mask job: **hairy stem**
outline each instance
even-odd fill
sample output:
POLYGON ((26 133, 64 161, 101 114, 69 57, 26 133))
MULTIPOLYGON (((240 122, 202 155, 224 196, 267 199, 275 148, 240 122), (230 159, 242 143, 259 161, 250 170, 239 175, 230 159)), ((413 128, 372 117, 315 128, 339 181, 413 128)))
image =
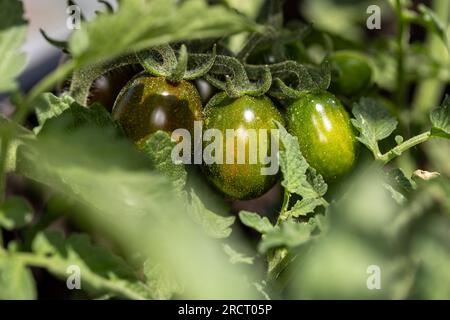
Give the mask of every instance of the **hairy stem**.
POLYGON ((384 164, 386 164, 406 151, 424 142, 428 141, 431 137, 431 133, 432 132, 428 131, 412 138, 402 143, 380 157, 379 158, 380 161, 384 164))

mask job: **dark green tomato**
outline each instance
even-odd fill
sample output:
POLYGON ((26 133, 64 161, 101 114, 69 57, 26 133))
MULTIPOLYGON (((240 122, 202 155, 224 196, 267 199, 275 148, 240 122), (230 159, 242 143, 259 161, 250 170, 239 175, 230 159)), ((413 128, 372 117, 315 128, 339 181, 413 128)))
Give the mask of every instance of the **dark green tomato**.
POLYGON ((338 51, 329 56, 333 72, 330 90, 331 91, 337 94, 341 94, 348 97, 357 96, 363 93, 372 85, 372 76, 373 72, 368 58, 359 52, 349 51, 338 51))
MULTIPOLYGON (((236 99, 230 98, 224 93, 220 93, 211 99, 204 111, 204 130, 213 129, 218 129, 223 137, 218 150, 222 150, 223 160, 222 164, 203 165, 203 171, 212 184, 225 195, 234 199, 252 199, 260 196, 270 189, 277 181, 278 174, 262 175, 261 169, 270 165, 264 165, 259 156, 260 152, 271 157, 271 145, 270 130, 277 128, 273 120, 284 123, 283 117, 269 98, 244 96, 236 99), (238 144, 245 145, 245 163, 238 164, 238 144), (234 142, 230 143, 233 139, 226 139, 226 129, 233 129, 235 134, 234 142), (232 156, 230 150, 234 150, 234 160, 231 165, 226 163, 227 153, 232 156), (267 139, 259 139, 260 129, 267 129, 267 139), (257 142, 249 143, 249 137, 256 132, 257 142), (251 161, 250 150, 253 150, 252 154, 256 154, 256 162, 251 161)), ((205 141, 204 147, 210 145, 211 141, 205 141)))
POLYGON ((197 90, 191 83, 183 80, 176 84, 171 84, 163 77, 154 77, 146 75, 139 75, 129 82, 121 91, 115 103, 113 110, 113 118, 121 124, 127 136, 133 140, 141 148, 150 134, 160 130, 170 133, 179 128, 186 129, 193 133, 194 125, 194 121, 201 121, 202 117, 202 110, 201 99, 197 90))
MULTIPOLYGON (((113 70, 97 78, 93 83, 90 89, 87 104, 91 105, 95 103, 101 103, 107 110, 111 112, 115 101, 122 88, 135 76, 143 69, 137 65, 126 65, 113 70)), ((58 84, 56 90, 58 94, 69 91, 71 83, 70 79, 68 79, 58 84)), ((60 66, 70 60, 69 55, 63 55, 60 62, 60 66)))
POLYGON ((313 93, 306 93, 287 108, 287 119, 289 132, 297 137, 299 141, 300 149, 310 165, 318 171, 326 180, 330 182, 341 177, 350 171, 354 164, 356 155, 355 150, 355 137, 349 116, 342 104, 335 96, 327 92, 317 92, 313 93))

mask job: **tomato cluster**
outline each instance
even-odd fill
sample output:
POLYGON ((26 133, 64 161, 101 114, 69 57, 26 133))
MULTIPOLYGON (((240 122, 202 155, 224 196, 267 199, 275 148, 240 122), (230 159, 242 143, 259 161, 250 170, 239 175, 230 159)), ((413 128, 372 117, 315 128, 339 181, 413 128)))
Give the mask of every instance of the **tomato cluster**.
MULTIPOLYGON (((169 133, 179 128, 188 129, 193 135, 194 121, 203 121, 203 130, 217 129, 225 136, 231 128, 236 134, 232 139, 245 141, 246 163, 228 162, 204 164, 201 169, 212 185, 227 197, 234 199, 251 199, 261 196, 277 182, 278 174, 263 175, 261 169, 266 165, 259 156, 256 162, 249 162, 249 152, 269 155, 271 151, 271 141, 268 137, 261 143, 257 143, 257 150, 251 149, 248 143, 248 135, 251 130, 259 131, 263 128, 270 136, 270 129, 277 129, 276 122, 286 126, 289 132, 297 138, 302 153, 311 166, 317 170, 328 182, 335 181, 349 172, 355 163, 356 153, 355 137, 348 113, 336 96, 326 91, 306 92, 290 104, 281 112, 270 98, 264 95, 257 97, 246 95, 236 98, 231 98, 224 92, 217 93, 202 109, 203 100, 198 89, 193 83, 183 80, 173 83, 163 76, 152 76, 144 72, 135 76, 125 85, 117 96, 112 111, 112 117, 121 124, 127 136, 141 148, 148 136, 160 129, 169 133)), ((338 73, 332 77, 331 91, 339 95, 352 96, 359 94, 370 86, 372 80, 370 66, 362 56, 349 52, 337 52, 329 57, 334 69, 338 73)), ((226 143, 221 142, 220 146, 224 160, 228 151, 226 143)), ((232 146, 236 157, 236 145, 232 146)))

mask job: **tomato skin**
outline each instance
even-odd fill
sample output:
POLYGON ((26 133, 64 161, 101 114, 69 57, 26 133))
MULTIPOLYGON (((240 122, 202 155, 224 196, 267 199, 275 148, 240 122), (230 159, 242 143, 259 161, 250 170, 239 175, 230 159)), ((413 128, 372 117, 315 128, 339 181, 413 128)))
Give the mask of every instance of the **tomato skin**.
POLYGON ((333 95, 327 92, 319 91, 305 94, 288 107, 287 112, 288 131, 298 138, 301 151, 304 156, 310 165, 314 168, 329 182, 339 179, 351 170, 354 164, 356 156, 356 140, 349 116, 341 102, 333 95))
MULTIPOLYGON (((234 129, 238 138, 247 136, 249 128, 254 130, 264 129, 268 130, 268 135, 271 129, 277 129, 276 125, 273 120, 284 123, 284 119, 271 100, 266 96, 259 97, 243 96, 236 99, 230 98, 224 93, 218 93, 210 102, 204 110, 204 130, 213 129, 218 129, 222 133, 224 141, 221 145, 223 152, 224 164, 219 164, 203 165, 203 171, 211 183, 220 191, 229 198, 244 200, 256 198, 268 191, 276 182, 278 178, 278 174, 272 175, 261 175, 261 169, 266 166, 262 164, 258 156, 256 164, 250 164, 248 155, 249 145, 248 140, 245 140, 246 150, 246 160, 245 164, 238 164, 236 160, 237 156, 237 138, 234 144, 234 152, 235 160, 233 164, 225 164, 226 154, 226 129, 234 129)), ((267 137, 269 142, 260 146, 265 149, 267 155, 270 155, 270 136, 267 137)), ((260 142, 258 138, 258 143, 257 152, 259 153, 260 142)), ((204 147, 207 145, 212 142, 204 142, 204 147)))
POLYGON ((118 121, 122 126, 127 136, 135 142, 140 149, 150 135, 159 130, 165 131, 170 133, 177 129, 181 128, 188 129, 192 135, 194 128, 194 121, 202 121, 202 106, 200 96, 194 85, 187 81, 183 80, 176 84, 171 84, 163 77, 153 77, 145 74, 141 74, 134 78, 124 87, 116 100, 112 114, 114 119, 118 121))
POLYGON ((331 91, 337 94, 341 94, 348 97, 359 96, 371 86, 373 81, 373 73, 371 65, 368 58, 359 52, 342 50, 344 51, 338 51, 329 56, 333 72, 330 90, 331 91))

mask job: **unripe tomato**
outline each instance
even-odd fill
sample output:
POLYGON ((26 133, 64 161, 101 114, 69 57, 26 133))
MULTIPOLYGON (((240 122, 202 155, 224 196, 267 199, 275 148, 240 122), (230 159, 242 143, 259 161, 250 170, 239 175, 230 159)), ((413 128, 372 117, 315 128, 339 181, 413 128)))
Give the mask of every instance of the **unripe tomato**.
POLYGON ((113 110, 113 118, 121 124, 127 136, 135 142, 138 147, 142 147, 149 135, 159 130, 165 131, 169 133, 180 128, 186 129, 193 133, 194 125, 194 121, 201 121, 202 117, 202 108, 200 96, 194 85, 187 81, 183 80, 176 84, 169 83, 164 77, 154 77, 144 74, 136 77, 129 82, 122 90, 116 100, 113 110))
POLYGON ((203 164, 203 170, 210 182, 225 195, 234 199, 252 199, 260 196, 270 189, 277 181, 278 174, 262 175, 261 168, 269 166, 262 163, 259 154, 260 150, 267 155, 271 155, 271 146, 270 129, 277 129, 274 120, 284 124, 283 117, 268 97, 259 97, 243 96, 237 99, 228 97, 225 93, 220 93, 211 99, 204 111, 204 130, 213 129, 218 129, 224 137, 219 149, 223 151, 223 164, 203 164), (255 130, 258 136, 260 129, 267 129, 267 140, 257 138, 256 148, 254 152, 258 155, 256 163, 250 163, 249 158, 250 149, 249 140, 250 131, 255 130), (237 164, 237 143, 240 139, 245 144, 246 156, 245 164, 237 164), (226 129, 233 129, 237 138, 234 141, 234 147, 227 150, 226 129), (230 150, 234 150, 234 164, 226 164, 226 153, 230 150))
POLYGON ((327 92, 320 91, 316 92, 306 93, 287 108, 287 119, 289 132, 298 138, 301 151, 308 162, 315 169, 328 181, 332 181, 341 177, 350 171, 354 164, 356 155, 355 148, 355 137, 349 116, 342 104, 335 96, 327 92))
POLYGON ((329 56, 333 72, 330 91, 350 97, 360 95, 369 88, 372 84, 373 71, 368 58, 359 52, 349 51, 338 51, 329 56))

